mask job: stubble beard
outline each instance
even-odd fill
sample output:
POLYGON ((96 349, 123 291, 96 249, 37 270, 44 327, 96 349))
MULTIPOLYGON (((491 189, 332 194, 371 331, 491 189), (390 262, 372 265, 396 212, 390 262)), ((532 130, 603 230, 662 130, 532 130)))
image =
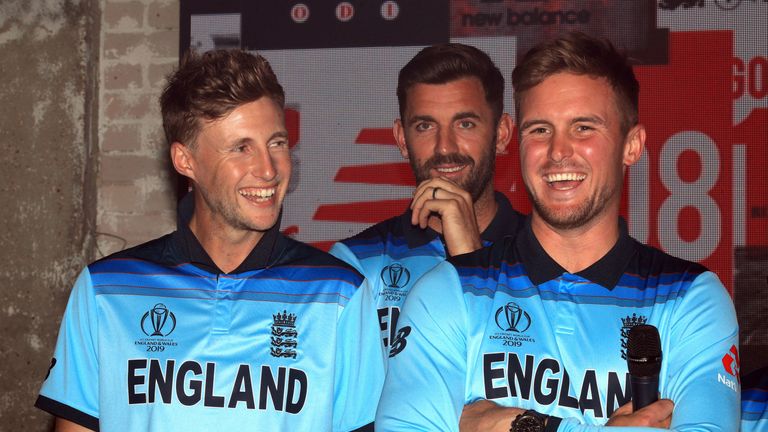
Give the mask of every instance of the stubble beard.
POLYGON ((241 212, 236 203, 225 199, 222 194, 212 194, 207 190, 197 185, 206 204, 213 215, 217 215, 230 227, 238 230, 249 231, 258 231, 263 232, 265 229, 258 227, 251 221, 246 218, 241 212))
POLYGON ((469 156, 463 155, 457 153, 445 154, 435 154, 427 160, 422 165, 418 165, 414 159, 408 159, 415 177, 417 184, 432 178, 430 171, 436 167, 443 164, 465 164, 470 172, 458 181, 459 186, 466 191, 470 193, 473 203, 477 201, 483 194, 489 186, 492 187, 493 178, 495 170, 495 156, 493 143, 497 140, 495 134, 492 140, 485 148, 487 150, 482 154, 480 159, 476 161, 469 156))
POLYGON ((616 193, 617 188, 613 186, 604 188, 581 203, 573 207, 561 210, 556 210, 546 206, 527 188, 529 198, 537 214, 549 225, 558 230, 569 230, 579 228, 585 226, 599 215, 604 212, 611 199, 616 193))

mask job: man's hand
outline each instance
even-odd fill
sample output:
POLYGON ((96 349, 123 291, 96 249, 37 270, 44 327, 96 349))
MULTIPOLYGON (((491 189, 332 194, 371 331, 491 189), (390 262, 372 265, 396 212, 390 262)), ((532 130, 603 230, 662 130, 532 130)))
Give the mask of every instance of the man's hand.
POLYGON ((460 420, 460 432, 509 432, 512 421, 520 414, 525 411, 518 408, 503 407, 486 400, 479 400, 464 407, 460 420))
POLYGON ((672 413, 675 404, 670 399, 661 399, 653 403, 642 408, 633 413, 632 403, 630 402, 624 405, 614 412, 606 425, 609 426, 642 426, 668 429, 671 423, 672 413))
POLYGON ((479 227, 478 227, 471 195, 456 184, 444 178, 434 178, 420 183, 414 192, 414 198, 411 204, 412 216, 411 223, 425 229, 429 224, 429 217, 434 214, 439 216, 442 227, 442 234, 445 240, 447 251, 449 255, 453 256, 474 251, 482 247, 479 227))

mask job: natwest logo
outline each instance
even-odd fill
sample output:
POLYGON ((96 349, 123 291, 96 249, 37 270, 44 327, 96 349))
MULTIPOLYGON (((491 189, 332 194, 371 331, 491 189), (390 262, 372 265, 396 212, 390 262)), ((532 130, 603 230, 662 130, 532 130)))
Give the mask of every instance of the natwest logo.
POLYGON ((740 363, 739 358, 738 351, 735 345, 732 345, 728 353, 723 356, 722 361, 725 371, 736 378, 738 382, 740 380, 739 374, 740 370, 740 363))

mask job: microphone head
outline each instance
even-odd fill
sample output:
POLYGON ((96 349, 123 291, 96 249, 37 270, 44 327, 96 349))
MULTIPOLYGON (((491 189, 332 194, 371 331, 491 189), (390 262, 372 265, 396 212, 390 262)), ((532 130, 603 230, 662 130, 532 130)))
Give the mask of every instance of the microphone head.
POLYGON ((659 374, 662 356, 660 338, 657 328, 653 326, 644 324, 632 327, 628 333, 627 346, 627 352, 628 368, 630 375, 641 377, 651 377, 659 374))

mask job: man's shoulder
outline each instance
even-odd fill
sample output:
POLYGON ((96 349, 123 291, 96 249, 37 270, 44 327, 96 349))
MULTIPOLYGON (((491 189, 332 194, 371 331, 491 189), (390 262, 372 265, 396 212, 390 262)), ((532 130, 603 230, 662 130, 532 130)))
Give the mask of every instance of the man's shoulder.
POLYGON ((280 234, 276 247, 278 254, 272 266, 273 269, 287 268, 300 269, 315 275, 320 278, 328 276, 335 280, 341 280, 358 286, 362 283, 363 277, 354 267, 342 260, 328 253, 302 242, 280 234))
POLYGON ((437 237, 432 238, 429 234, 415 231, 405 231, 403 218, 408 215, 399 215, 376 224, 356 235, 340 241, 332 246, 330 253, 352 264, 362 271, 367 274, 369 269, 376 269, 380 270, 389 263, 408 261, 415 259, 420 262, 419 266, 423 265, 432 266, 420 261, 427 257, 435 257, 439 262, 445 259, 445 253, 442 247, 436 244, 437 237))
POLYGON ((516 256, 514 247, 515 235, 508 235, 503 237, 496 242, 487 246, 466 254, 449 257, 448 262, 458 269, 497 269, 505 262, 518 261, 516 256))
POLYGON ((699 275, 708 271, 706 267, 698 263, 674 256, 653 246, 647 245, 634 240, 637 247, 637 259, 633 260, 627 272, 633 274, 646 278, 649 277, 656 277, 686 279, 694 279, 699 275))
POLYGON ((88 269, 91 271, 107 268, 111 268, 125 266, 132 266, 138 263, 144 262, 166 267, 174 267, 180 264, 182 261, 173 241, 173 232, 160 237, 146 242, 111 254, 95 261, 88 265, 88 269))
POLYGON ((339 241, 339 243, 343 244, 351 249, 364 249, 383 245, 395 239, 401 239, 405 242, 401 221, 402 215, 398 215, 375 224, 355 235, 339 241))

